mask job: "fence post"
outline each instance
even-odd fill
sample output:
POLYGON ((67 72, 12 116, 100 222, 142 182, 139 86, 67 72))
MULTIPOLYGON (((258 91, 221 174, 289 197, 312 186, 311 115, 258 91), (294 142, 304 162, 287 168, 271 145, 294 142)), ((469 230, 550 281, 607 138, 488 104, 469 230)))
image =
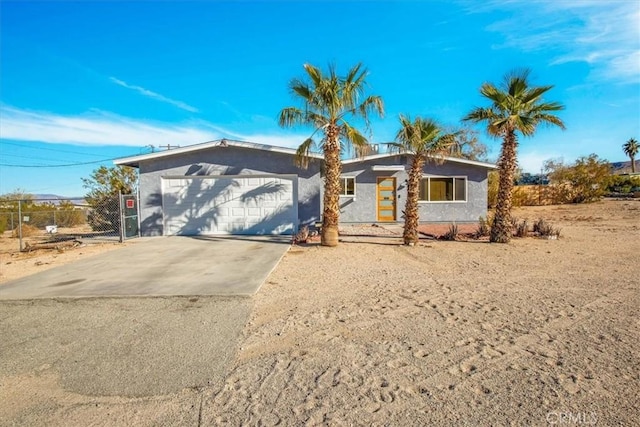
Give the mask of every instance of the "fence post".
POLYGON ((120 243, 123 243, 125 239, 125 233, 124 216, 123 201, 123 197, 121 192, 119 192, 118 197, 119 206, 120 228, 120 243))
POLYGON ((22 242, 22 215, 21 206, 22 202, 20 199, 18 202, 18 213, 19 217, 18 220, 19 226, 18 226, 19 246, 19 250, 21 253, 23 249, 22 242))
POLYGON ((141 237, 141 227, 140 218, 141 214, 140 195, 140 190, 138 187, 136 194, 137 198, 136 203, 137 221, 138 231, 138 237, 141 237))

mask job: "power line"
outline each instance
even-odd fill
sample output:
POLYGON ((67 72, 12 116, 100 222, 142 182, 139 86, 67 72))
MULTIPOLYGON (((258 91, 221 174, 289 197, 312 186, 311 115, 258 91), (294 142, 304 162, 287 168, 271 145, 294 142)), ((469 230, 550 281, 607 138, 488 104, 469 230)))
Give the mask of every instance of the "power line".
POLYGON ((112 158, 94 161, 88 162, 82 162, 69 164, 49 165, 27 165, 5 164, 0 164, 0 166, 7 167, 33 168, 46 168, 65 167, 69 167, 85 165, 94 164, 111 161, 121 158, 119 157, 115 157, 117 158, 112 158))
POLYGON ((27 149, 42 150, 66 153, 73 154, 96 157, 100 155, 73 151, 56 149, 43 147, 38 147, 9 142, 3 141, 0 144, 1 145, 11 145, 27 149))
POLYGON ((9 157, 21 158, 25 158, 35 160, 47 160, 51 161, 52 160, 57 160, 55 159, 38 157, 36 156, 30 156, 26 155, 12 154, 0 153, 0 158, 9 157))

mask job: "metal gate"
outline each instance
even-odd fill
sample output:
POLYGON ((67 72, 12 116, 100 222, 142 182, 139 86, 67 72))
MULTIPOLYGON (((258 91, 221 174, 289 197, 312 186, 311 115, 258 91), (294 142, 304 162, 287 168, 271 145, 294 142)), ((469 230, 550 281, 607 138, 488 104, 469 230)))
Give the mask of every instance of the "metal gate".
POLYGON ((139 228, 138 201, 137 195, 128 194, 128 195, 120 194, 120 208, 121 218, 120 225, 121 223, 120 237, 121 241, 127 240, 133 238, 140 237, 139 228))

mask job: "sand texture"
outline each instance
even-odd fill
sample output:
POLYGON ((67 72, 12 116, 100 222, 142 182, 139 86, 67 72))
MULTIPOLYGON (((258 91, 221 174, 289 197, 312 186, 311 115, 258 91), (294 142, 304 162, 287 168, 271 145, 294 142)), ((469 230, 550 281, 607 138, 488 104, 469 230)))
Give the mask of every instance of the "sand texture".
POLYGON ((529 208, 515 212, 518 217, 534 220, 541 215, 563 228, 560 240, 524 239, 505 245, 470 242, 430 242, 414 248, 400 246, 388 237, 352 243, 363 239, 344 236, 345 243, 332 250, 315 246, 293 248, 259 292, 234 368, 220 393, 212 393, 204 412, 206 424, 295 425, 547 425, 568 416, 601 425, 634 425, 638 422, 640 382, 640 279, 638 259, 640 252, 640 201, 618 201, 590 205, 529 208))

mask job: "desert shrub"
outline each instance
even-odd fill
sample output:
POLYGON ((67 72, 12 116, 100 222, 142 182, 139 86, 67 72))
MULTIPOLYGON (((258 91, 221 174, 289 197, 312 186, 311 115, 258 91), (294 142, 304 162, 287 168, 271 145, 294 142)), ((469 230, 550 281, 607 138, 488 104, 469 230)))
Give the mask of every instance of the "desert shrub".
POLYGON ((442 240, 453 241, 457 240, 459 236, 459 232, 458 225, 454 223, 449 225, 449 229, 448 230, 441 238, 442 240))
POLYGON ((610 179, 609 185, 607 189, 608 192, 623 193, 631 193, 636 191, 640 191, 640 176, 622 175, 612 175, 610 179))
POLYGON ((540 218, 534 223, 533 227, 533 231, 542 237, 553 237, 560 238, 561 229, 556 227, 544 220, 545 219, 540 218))
POLYGON ((3 234, 6 230, 8 226, 8 217, 5 215, 0 214, 0 235, 3 234))
POLYGON ((79 209, 75 206, 69 201, 62 201, 58 207, 55 213, 56 217, 55 218, 56 225, 60 227, 75 227, 84 224, 86 220, 85 214, 83 210, 79 209))
POLYGON ((581 203, 592 202, 600 199, 607 191, 611 177, 611 165, 605 160, 601 160, 596 154, 592 154, 586 157, 580 157, 571 165, 566 165, 561 161, 549 160, 545 162, 545 169, 554 188, 554 201, 557 203, 581 203))
POLYGON ((521 186, 514 186, 512 193, 512 207, 528 206, 533 204, 530 193, 525 187, 521 186))
POLYGON ((489 220, 484 218, 485 217, 480 216, 479 219, 477 228, 474 234, 475 239, 476 238, 485 237, 489 236, 490 232, 490 227, 489 220))
MULTIPOLYGON (((497 199, 499 184, 499 177, 497 171, 492 171, 488 173, 487 196, 488 208, 494 208, 497 203, 497 199)), ((512 193, 512 206, 517 207, 534 204, 529 199, 533 200, 526 188, 526 186, 514 186, 512 193)))
POLYGON ((513 216, 510 218, 511 224, 512 231, 513 229, 514 231, 517 226, 519 221, 519 219, 517 217, 513 216))
POLYGON ((514 235, 517 237, 526 237, 528 234, 528 230, 529 226, 528 221, 525 219, 521 221, 517 221, 514 227, 514 235))
MULTIPOLYGON (((32 225, 22 223, 21 227, 22 231, 22 237, 29 237, 34 236, 40 234, 41 231, 36 227, 32 225)), ((19 235, 20 226, 17 226, 12 232, 12 236, 13 238, 17 238, 21 235, 19 235)))
POLYGON ((33 204, 22 210, 22 218, 28 218, 28 225, 38 228, 43 228, 48 225, 53 225, 54 223, 55 214, 54 213, 55 207, 48 204, 33 204))

